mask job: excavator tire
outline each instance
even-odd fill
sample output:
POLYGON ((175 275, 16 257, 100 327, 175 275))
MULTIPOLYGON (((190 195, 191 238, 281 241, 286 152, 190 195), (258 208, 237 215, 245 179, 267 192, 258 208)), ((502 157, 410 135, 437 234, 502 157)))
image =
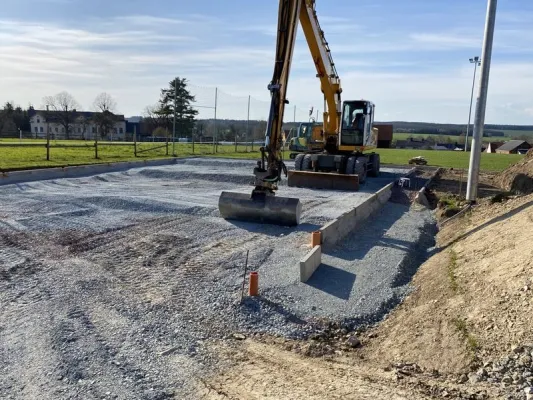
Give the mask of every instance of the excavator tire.
POLYGON ((348 158, 346 165, 345 173, 351 175, 356 174, 355 169, 356 157, 354 156, 352 156, 348 158))
POLYGON ((378 177, 380 173, 380 155, 376 153, 374 153, 369 156, 370 158, 371 169, 368 172, 368 176, 374 177, 378 177))
POLYGON ((305 155, 305 157, 303 159, 301 170, 305 171, 310 170, 312 170, 312 164, 311 155, 305 155))
POLYGON ((367 161, 366 157, 358 157, 355 161, 355 174, 359 176, 359 183, 363 185, 366 181, 367 173, 367 169, 366 165, 367 161))
POLYGON ((302 169, 302 165, 305 155, 306 154, 298 154, 295 158, 295 170, 297 171, 301 171, 302 169))

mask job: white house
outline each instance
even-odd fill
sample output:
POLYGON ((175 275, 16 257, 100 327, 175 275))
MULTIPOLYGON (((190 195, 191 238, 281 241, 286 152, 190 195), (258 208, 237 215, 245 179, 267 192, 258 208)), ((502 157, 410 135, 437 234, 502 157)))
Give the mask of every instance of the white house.
MULTIPOLYGON (((73 110, 73 121, 70 127, 70 139, 78 139, 93 140, 98 133, 98 139, 113 140, 124 140, 126 132, 126 121, 123 115, 114 115, 115 119, 114 128, 103 138, 99 131, 98 125, 93 122, 96 113, 90 112, 79 111, 73 110)), ((39 138, 46 138, 49 129, 51 139, 66 139, 65 129, 52 114, 49 121, 46 120, 46 110, 34 110, 30 115, 30 124, 32 134, 39 138)))

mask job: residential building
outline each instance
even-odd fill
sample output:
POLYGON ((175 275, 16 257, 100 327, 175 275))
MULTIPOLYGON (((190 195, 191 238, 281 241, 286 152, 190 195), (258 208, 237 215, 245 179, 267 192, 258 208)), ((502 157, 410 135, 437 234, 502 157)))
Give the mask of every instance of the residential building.
POLYGON ((433 147, 433 143, 428 141, 424 139, 417 140, 417 139, 410 138, 406 140, 398 140, 396 143, 396 148, 399 149, 432 149, 433 147))
POLYGON ((500 146, 496 151, 497 153, 506 154, 526 154, 528 150, 532 148, 532 145, 525 141, 521 140, 511 140, 500 146))
MULTIPOLYGON (((68 136, 71 139, 94 140, 96 136, 101 140, 125 140, 126 130, 126 121, 123 115, 112 114, 113 120, 113 127, 106 133, 102 134, 98 125, 94 119, 99 113, 73 110, 72 113, 72 123, 70 126, 70 132, 68 136)), ((49 119, 46 118, 47 110, 32 110, 30 114, 30 124, 32 134, 39 138, 46 138, 48 128, 50 133, 50 138, 55 139, 64 139, 67 137, 64 126, 60 123, 58 118, 52 113, 48 111, 49 119)))
POLYGON ((489 142, 486 149, 486 153, 496 153, 496 150, 504 144, 504 142, 489 142))

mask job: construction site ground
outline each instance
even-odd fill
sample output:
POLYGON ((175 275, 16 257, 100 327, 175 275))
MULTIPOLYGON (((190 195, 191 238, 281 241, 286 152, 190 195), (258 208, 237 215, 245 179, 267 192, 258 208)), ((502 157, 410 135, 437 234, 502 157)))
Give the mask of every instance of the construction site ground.
MULTIPOLYGON (((406 204, 415 188, 405 188, 406 196, 397 195, 349 238, 327 253, 313 284, 298 283, 297 261, 309 250, 309 233, 407 172, 405 168, 391 168, 353 194, 282 187, 279 194, 301 198, 304 212, 300 227, 289 228, 224 221, 217 214, 217 199, 221 190, 249 191, 251 162, 234 160, 190 159, 173 166, 145 168, 78 179, 61 179, 0 187, 0 397, 8 399, 269 399, 379 398, 402 399, 449 398, 525 398, 524 388, 530 386, 531 348, 523 346, 533 341, 527 313, 531 313, 531 228, 533 197, 507 197, 500 203, 486 202, 443 226, 436 237, 435 213, 421 206, 406 204), (261 296, 240 301, 245 254, 249 249, 249 268, 259 271, 261 296), (494 361, 507 356, 504 368, 494 361)), ((439 195, 439 179, 431 188, 439 195)), ((419 173, 423 183, 432 174, 419 173)))

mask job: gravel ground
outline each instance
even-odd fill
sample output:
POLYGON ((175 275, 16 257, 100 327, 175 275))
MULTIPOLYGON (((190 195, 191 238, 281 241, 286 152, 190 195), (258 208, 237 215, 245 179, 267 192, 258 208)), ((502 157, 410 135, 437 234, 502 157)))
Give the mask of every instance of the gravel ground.
POLYGON ((300 336, 312 331, 304 319, 333 312, 332 317, 348 316, 351 312, 381 314, 380 303, 398 295, 393 287, 398 262, 419 237, 430 218, 390 204, 376 220, 379 229, 360 233, 366 239, 354 241, 355 249, 344 243, 339 252, 325 258, 331 267, 357 274, 350 295, 344 282, 345 300, 335 294, 333 289, 299 285, 297 262, 308 249, 309 231, 338 216, 405 172, 401 169, 384 169, 381 179, 370 179, 358 194, 280 187, 280 195, 299 197, 303 204, 302 224, 294 228, 231 222, 219 219, 217 205, 220 190, 250 191, 249 181, 253 161, 190 159, 173 166, 142 168, 84 178, 62 179, 3 186, 0 190, 0 377, 0 399, 140 399, 193 398, 195 377, 206 375, 219 360, 206 350, 211 341, 228 336, 235 331, 261 331, 281 335, 300 336), (239 306, 244 258, 250 250, 249 267, 260 271, 261 299, 248 299, 239 306), (357 302, 360 294, 372 297, 374 290, 364 288, 380 281, 383 288, 375 299, 357 302), (306 296, 325 299, 305 306, 306 296), (384 241, 374 252, 372 242, 384 241), (364 273, 370 267, 384 272, 364 273))

